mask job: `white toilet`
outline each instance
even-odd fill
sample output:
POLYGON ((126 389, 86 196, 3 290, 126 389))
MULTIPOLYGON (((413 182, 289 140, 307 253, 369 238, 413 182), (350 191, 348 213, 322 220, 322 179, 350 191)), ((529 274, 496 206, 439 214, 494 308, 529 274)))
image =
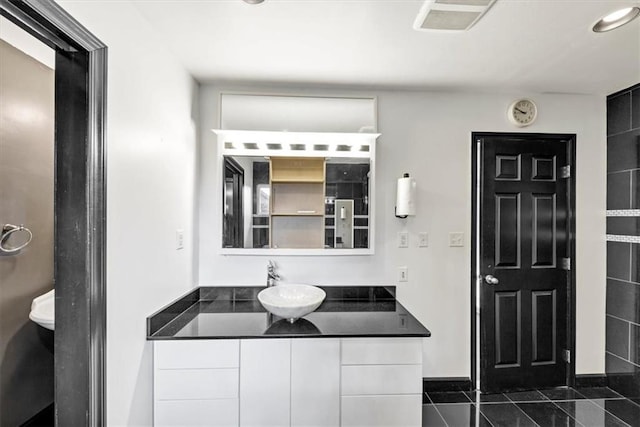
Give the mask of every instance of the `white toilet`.
POLYGON ((54 330, 55 322, 55 289, 52 290, 42 295, 35 298, 32 302, 29 318, 34 322, 47 329, 54 330))

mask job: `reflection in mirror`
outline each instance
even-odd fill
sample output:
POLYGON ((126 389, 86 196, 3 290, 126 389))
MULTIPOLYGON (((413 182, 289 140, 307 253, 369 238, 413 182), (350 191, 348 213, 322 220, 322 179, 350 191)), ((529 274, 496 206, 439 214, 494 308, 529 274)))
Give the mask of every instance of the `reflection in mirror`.
POLYGON ((309 157, 239 156, 224 156, 225 173, 224 190, 224 247, 230 248, 327 249, 368 249, 370 244, 370 159, 361 157, 337 157, 333 158, 309 157), (251 203, 242 204, 243 190, 236 185, 244 179, 244 194, 250 194, 251 203))
POLYGON ((244 183, 244 171, 240 164, 232 158, 228 157, 224 159, 223 224, 223 247, 231 248, 242 247, 244 243, 244 218, 242 198, 244 183))

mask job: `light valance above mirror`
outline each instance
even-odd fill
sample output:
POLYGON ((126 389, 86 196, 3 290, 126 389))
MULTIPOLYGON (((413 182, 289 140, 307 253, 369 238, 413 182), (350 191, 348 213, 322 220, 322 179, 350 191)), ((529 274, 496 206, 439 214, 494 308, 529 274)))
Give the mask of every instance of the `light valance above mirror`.
POLYGON ((222 93, 220 97, 219 129, 231 130, 277 131, 296 132, 339 133, 377 133, 377 105, 375 97, 345 97, 256 94, 222 93))

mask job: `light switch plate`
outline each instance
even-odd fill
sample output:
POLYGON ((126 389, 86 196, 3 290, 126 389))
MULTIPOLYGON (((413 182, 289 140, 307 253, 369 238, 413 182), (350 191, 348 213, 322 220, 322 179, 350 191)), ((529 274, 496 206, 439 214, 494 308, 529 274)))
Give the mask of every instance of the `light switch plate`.
POLYGON ((408 267, 406 266, 401 266, 403 267, 398 267, 398 282, 407 282, 408 280, 408 267))
POLYGON ((449 235, 449 246, 452 247, 463 247, 464 245, 464 233, 462 232, 450 232, 449 235))
POLYGON ((181 229, 177 229, 176 232, 176 250, 180 250, 184 248, 184 231, 181 229))
POLYGON ((404 231, 405 232, 398 232, 398 247, 401 248, 408 248, 408 244, 409 240, 408 232, 404 231))
POLYGON ((419 232, 418 235, 418 247, 428 247, 428 233, 426 232, 419 232))

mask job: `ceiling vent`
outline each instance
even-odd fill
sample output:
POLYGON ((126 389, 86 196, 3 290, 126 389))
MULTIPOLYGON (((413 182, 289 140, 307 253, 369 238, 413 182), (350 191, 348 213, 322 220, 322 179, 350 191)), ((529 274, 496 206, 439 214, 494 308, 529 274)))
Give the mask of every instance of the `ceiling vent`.
POLYGON ((421 9, 414 23, 414 29, 421 31, 465 31, 472 27, 490 8, 496 0, 427 0, 421 9))

